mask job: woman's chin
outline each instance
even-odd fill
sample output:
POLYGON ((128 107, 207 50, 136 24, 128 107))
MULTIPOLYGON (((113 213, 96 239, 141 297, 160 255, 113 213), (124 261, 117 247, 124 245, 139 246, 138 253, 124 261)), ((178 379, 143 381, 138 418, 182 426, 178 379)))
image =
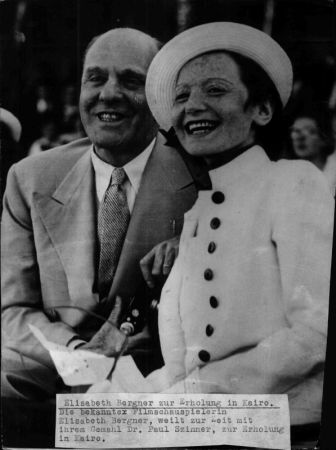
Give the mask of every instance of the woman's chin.
POLYGON ((185 147, 184 147, 187 152, 188 153, 193 156, 198 157, 202 157, 208 155, 208 151, 206 149, 197 147, 196 148, 192 146, 187 146, 185 147))
POLYGON ((207 158, 215 157, 219 154, 222 154, 226 149, 222 147, 224 146, 216 147, 212 147, 208 145, 185 145, 184 148, 190 155, 197 157, 209 157, 207 158))
POLYGON ((217 146, 212 144, 210 140, 194 139, 186 139, 181 142, 184 149, 191 155, 197 157, 209 156, 217 153, 222 151, 222 146, 217 146))

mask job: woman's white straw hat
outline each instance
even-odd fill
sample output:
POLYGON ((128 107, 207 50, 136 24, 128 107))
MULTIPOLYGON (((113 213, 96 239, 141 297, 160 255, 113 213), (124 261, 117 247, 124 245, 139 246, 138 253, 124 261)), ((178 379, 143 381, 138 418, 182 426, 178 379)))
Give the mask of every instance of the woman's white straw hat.
POLYGON ((293 74, 291 63, 287 55, 277 42, 264 32, 243 24, 228 22, 214 22, 191 28, 179 34, 162 47, 153 60, 148 71, 146 83, 146 94, 148 103, 153 115, 160 126, 167 130, 171 128, 171 111, 173 104, 175 83, 180 70, 190 60, 204 53, 221 50, 235 52, 249 58, 259 65, 268 75, 272 81, 278 93, 283 107, 285 106, 291 94, 293 74))

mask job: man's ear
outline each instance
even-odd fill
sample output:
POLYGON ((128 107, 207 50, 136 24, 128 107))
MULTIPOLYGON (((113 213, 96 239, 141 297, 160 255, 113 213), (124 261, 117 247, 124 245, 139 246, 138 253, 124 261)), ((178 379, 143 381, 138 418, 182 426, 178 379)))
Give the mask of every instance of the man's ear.
POLYGON ((253 119, 256 125, 263 126, 267 125, 271 120, 273 116, 274 110, 274 108, 272 104, 269 100, 265 100, 264 102, 260 103, 254 107, 254 110, 253 119))

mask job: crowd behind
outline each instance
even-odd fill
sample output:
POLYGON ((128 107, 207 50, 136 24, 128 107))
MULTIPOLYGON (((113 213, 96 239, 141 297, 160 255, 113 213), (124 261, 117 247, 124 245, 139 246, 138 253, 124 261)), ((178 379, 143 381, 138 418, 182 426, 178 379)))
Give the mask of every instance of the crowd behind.
POLYGON ((38 125, 37 129, 39 134, 32 142, 28 141, 26 151, 28 156, 40 153, 41 152, 72 141, 85 136, 85 134, 79 117, 77 91, 76 86, 72 84, 65 85, 61 91, 59 98, 55 98, 54 90, 49 86, 45 84, 39 84, 35 90, 35 96, 33 104, 34 109, 33 113, 37 120, 38 125))

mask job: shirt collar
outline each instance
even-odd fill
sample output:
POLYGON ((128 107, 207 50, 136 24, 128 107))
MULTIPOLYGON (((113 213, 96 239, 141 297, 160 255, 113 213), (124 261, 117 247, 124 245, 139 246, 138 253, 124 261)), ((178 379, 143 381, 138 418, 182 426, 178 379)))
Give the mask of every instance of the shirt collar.
MULTIPOLYGON (((141 177, 149 157, 154 147, 155 139, 148 145, 148 147, 132 160, 123 166, 126 173, 129 181, 133 188, 137 193, 141 181, 141 177)), ((102 178, 106 178, 110 179, 113 171, 115 167, 100 159, 96 154, 93 145, 91 147, 91 158, 96 177, 102 178)))
POLYGON ((124 167, 124 169, 132 186, 136 192, 138 191, 142 176, 145 167, 154 146, 155 138, 144 151, 140 153, 137 157, 128 162, 124 167))

